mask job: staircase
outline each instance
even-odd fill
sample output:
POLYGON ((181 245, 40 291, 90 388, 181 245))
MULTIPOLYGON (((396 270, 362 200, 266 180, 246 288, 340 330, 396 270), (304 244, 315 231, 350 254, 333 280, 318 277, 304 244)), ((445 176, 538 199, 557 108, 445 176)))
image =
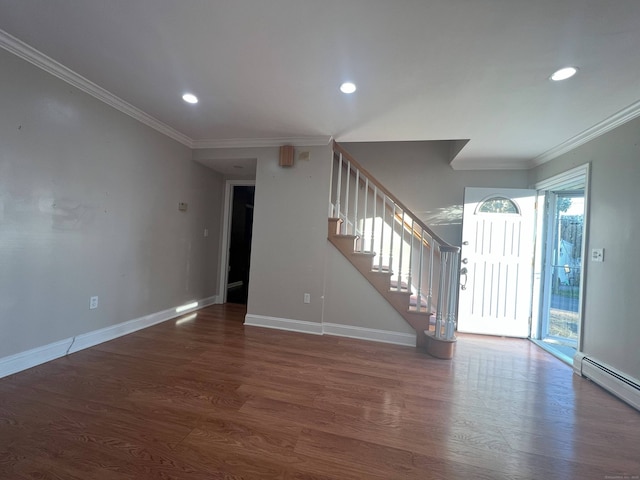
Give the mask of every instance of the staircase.
POLYGON ((334 154, 328 224, 328 239, 389 303, 416 332, 416 346, 421 349, 428 348, 433 339, 443 342, 455 342, 455 330, 458 286, 459 248, 448 244, 439 237, 340 146, 334 142, 333 146, 334 154))

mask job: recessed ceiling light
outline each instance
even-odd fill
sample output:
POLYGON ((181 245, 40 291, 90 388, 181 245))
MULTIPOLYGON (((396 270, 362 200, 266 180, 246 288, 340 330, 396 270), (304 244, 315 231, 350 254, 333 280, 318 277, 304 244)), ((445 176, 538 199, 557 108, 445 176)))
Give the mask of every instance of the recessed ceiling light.
POLYGON ((190 93, 185 93, 182 97, 184 101, 191 104, 194 104, 198 103, 198 98, 194 95, 190 93))
POLYGON ((578 69, 574 67, 567 67, 558 70, 551 75, 550 79, 554 81, 559 81, 564 80, 570 78, 576 74, 578 69))
POLYGON ((350 94, 355 92, 356 90, 356 86, 354 83, 348 82, 344 82, 340 87, 340 91, 346 94, 350 94))

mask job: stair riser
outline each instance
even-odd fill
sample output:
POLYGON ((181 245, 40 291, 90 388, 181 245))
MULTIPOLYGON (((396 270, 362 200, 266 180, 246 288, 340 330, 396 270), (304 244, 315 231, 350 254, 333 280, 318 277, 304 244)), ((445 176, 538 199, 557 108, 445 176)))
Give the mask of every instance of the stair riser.
POLYGON ((390 283, 389 280, 390 276, 387 274, 382 274, 375 272, 367 271, 369 272, 360 271, 374 287, 379 292, 384 295, 384 293, 389 291, 389 287, 390 283))
POLYGON ((340 237, 334 236, 330 238, 330 239, 334 245, 336 245, 341 252, 347 256, 349 256, 354 252, 355 240, 353 237, 340 237))
POLYGON ((365 255, 360 255, 352 254, 350 257, 350 261, 361 273, 366 274, 365 272, 371 271, 372 257, 365 255))
POLYGON ((408 294, 403 294, 395 292, 388 291, 383 293, 383 295, 392 306, 398 311, 402 314, 403 311, 408 310, 408 294))
POLYGON ((332 224, 339 225, 330 219, 328 239, 370 283, 411 326, 416 332, 416 348, 426 349, 427 341, 424 331, 430 328, 429 320, 430 316, 425 313, 409 312, 410 293, 390 290, 390 280, 391 274, 387 272, 372 271, 372 256, 354 253, 357 237, 351 236, 343 236, 336 234, 332 224))

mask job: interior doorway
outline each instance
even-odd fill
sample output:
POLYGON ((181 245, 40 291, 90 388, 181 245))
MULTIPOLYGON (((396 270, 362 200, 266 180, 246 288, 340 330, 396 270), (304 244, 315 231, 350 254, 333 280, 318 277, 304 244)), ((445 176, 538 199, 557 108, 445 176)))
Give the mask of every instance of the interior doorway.
POLYGON ((228 252, 227 303, 247 304, 250 262, 255 186, 235 185, 233 189, 231 223, 228 252))
POLYGON ((253 227, 253 212, 255 193, 255 180, 233 180, 225 181, 225 189, 221 243, 220 274, 218 286, 220 303, 234 303, 247 304, 250 273, 250 262, 253 227))

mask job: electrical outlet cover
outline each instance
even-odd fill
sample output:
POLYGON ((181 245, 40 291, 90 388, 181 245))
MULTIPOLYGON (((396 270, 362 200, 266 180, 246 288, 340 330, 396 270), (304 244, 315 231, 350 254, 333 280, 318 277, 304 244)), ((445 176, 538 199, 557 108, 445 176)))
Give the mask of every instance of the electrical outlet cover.
POLYGON ((603 262, 604 260, 604 249, 602 248, 595 248, 591 250, 591 260, 594 262, 603 262))

